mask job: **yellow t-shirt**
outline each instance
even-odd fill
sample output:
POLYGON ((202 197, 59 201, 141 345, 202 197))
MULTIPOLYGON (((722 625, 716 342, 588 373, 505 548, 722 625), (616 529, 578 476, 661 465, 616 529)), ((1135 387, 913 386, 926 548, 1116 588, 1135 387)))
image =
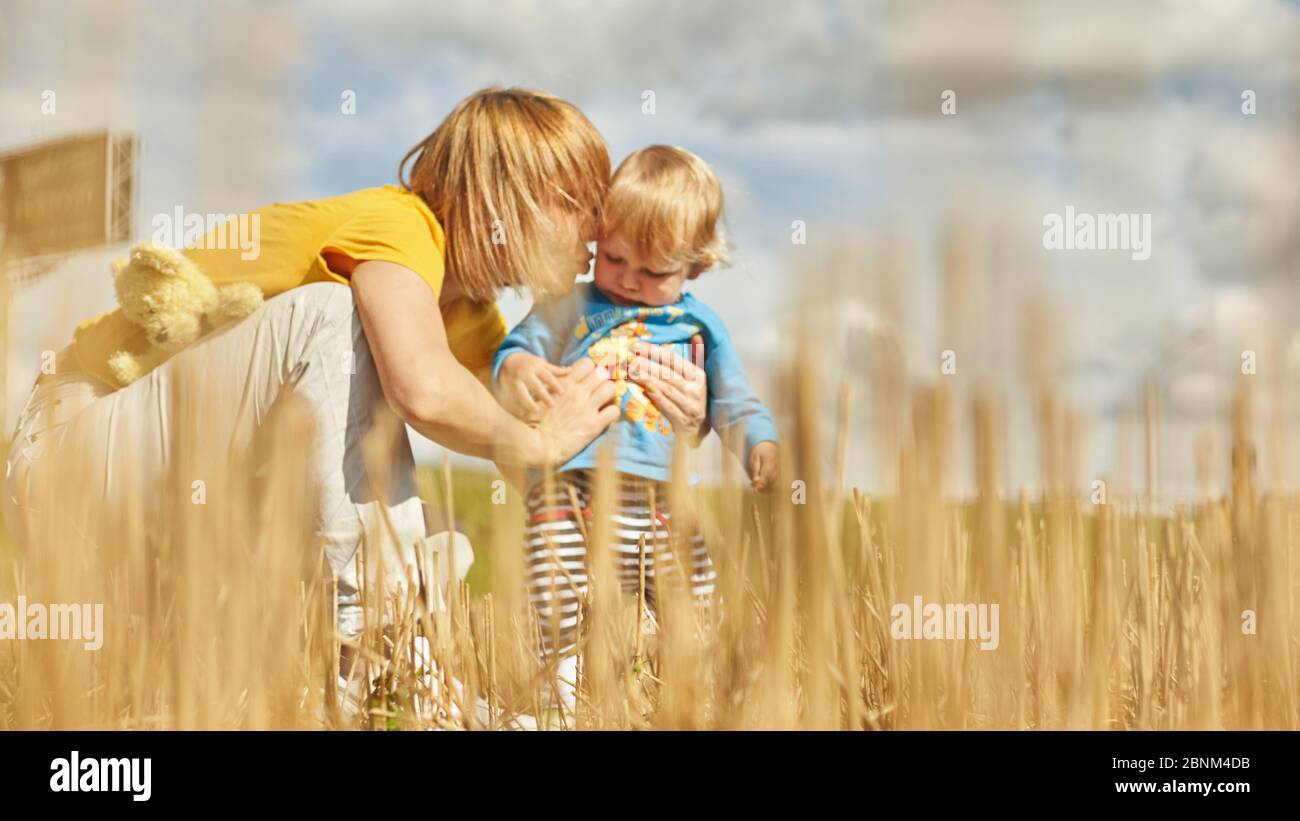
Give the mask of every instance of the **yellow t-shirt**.
MULTIPOLYGON (((251 213, 258 216, 257 255, 244 260, 237 231, 218 227, 198 248, 184 251, 217 286, 246 281, 258 285, 267 299, 296 286, 319 281, 348 282, 348 273, 360 261, 381 260, 403 265, 420 275, 438 297, 444 278, 445 233, 437 219, 420 196, 392 184, 323 199, 291 203, 277 203, 251 213)), ((450 349, 463 366, 476 373, 484 373, 506 333, 505 321, 495 305, 459 299, 441 309, 450 349)), ((79 324, 71 346, 78 367, 109 385, 117 386, 106 362, 119 349, 141 354, 149 346, 142 330, 125 318, 119 308, 79 324)), ((246 228, 243 239, 254 235, 246 228)))

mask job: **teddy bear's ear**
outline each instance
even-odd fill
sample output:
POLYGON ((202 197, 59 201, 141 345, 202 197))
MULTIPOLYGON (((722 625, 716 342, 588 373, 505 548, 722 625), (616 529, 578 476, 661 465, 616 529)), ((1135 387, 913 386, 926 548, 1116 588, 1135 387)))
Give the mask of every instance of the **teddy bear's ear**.
POLYGON ((185 269, 187 262, 186 258, 179 252, 166 246, 146 241, 137 244, 132 251, 132 259, 140 265, 152 269, 165 276, 180 276, 185 269))

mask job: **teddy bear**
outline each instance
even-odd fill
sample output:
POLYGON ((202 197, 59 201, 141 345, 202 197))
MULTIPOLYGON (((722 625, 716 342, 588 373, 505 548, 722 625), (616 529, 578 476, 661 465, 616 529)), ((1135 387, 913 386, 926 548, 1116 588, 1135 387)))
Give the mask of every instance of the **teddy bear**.
POLYGON ((189 259, 179 252, 163 245, 143 241, 133 247, 128 257, 115 261, 112 266, 114 287, 123 316, 142 329, 150 347, 140 354, 120 349, 109 358, 109 367, 121 387, 130 384, 209 332, 250 315, 263 304, 263 293, 253 283, 236 283, 219 288, 189 259))

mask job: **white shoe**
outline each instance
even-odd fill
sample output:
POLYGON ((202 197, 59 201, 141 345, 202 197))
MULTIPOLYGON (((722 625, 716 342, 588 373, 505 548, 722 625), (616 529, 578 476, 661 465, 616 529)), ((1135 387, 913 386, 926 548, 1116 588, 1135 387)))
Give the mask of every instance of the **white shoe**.
POLYGON ((555 708, 562 707, 567 715, 572 716, 576 708, 577 655, 571 655, 562 658, 558 661, 555 675, 544 682, 543 691, 546 701, 545 706, 555 708))
MULTIPOLYGON (((437 711, 439 718, 455 723, 463 720, 463 715, 455 700, 450 704, 450 716, 436 705, 441 705, 440 692, 442 684, 436 667, 430 659, 429 644, 427 638, 421 636, 413 638, 417 666, 423 669, 422 679, 431 696, 417 696, 416 713, 422 719, 432 719, 437 711)), ((538 722, 533 716, 526 714, 507 715, 506 711, 500 710, 493 711, 484 698, 478 696, 475 700, 475 716, 478 727, 486 727, 495 722, 501 729, 538 730, 538 722)), ((365 674, 353 675, 350 684, 346 676, 340 675, 338 681, 341 705, 345 719, 350 722, 356 721, 363 712, 369 689, 365 674)), ((464 702, 464 687, 460 681, 453 678, 451 684, 457 701, 464 702)))
MULTIPOLYGON (((507 712, 501 710, 493 711, 483 697, 476 697, 474 706, 476 723, 481 727, 504 723, 503 729, 538 730, 536 718, 526 714, 517 714, 506 719, 507 712)), ((442 683, 436 665, 432 662, 428 639, 422 635, 413 638, 417 666, 423 669, 423 682, 429 690, 434 703, 439 703, 442 683)), ((450 682, 456 698, 450 705, 451 715, 443 715, 442 717, 454 722, 462 720, 463 716, 456 702, 464 702, 464 688, 461 682, 453 677, 450 682)), ((424 705, 432 715, 433 704, 424 705)))
POLYGON ((355 722, 362 712, 367 693, 367 689, 363 678, 355 675, 349 683, 348 677, 340 674, 337 679, 339 702, 343 720, 348 723, 355 722))

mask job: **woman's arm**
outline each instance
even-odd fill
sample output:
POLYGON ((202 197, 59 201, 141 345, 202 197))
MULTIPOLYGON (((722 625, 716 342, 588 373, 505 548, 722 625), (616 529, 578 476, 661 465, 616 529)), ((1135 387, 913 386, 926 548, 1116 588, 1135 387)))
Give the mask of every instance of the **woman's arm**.
POLYGON ((449 348, 438 302, 425 280, 406 267, 385 261, 363 261, 351 272, 351 285, 369 347, 388 403, 399 417, 426 437, 453 450, 506 463, 535 466, 562 462, 584 447, 618 417, 613 386, 604 373, 592 366, 576 366, 565 389, 535 428, 514 419, 495 400, 487 388, 455 359, 449 348))

